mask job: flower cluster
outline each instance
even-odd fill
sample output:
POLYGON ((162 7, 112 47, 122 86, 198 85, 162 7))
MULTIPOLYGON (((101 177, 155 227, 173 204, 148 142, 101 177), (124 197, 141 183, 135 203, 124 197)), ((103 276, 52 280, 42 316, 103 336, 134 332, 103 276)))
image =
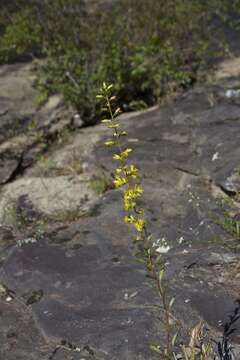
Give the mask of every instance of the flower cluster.
POLYGON ((117 116, 121 113, 121 108, 113 106, 116 100, 116 97, 111 95, 113 87, 113 85, 108 85, 104 82, 100 92, 97 96, 97 99, 103 102, 103 106, 102 110, 109 116, 101 121, 109 128, 112 129, 112 137, 105 142, 106 146, 115 148, 117 152, 113 154, 113 159, 117 162, 117 166, 115 170, 114 181, 115 188, 124 188, 123 200, 124 210, 128 213, 123 220, 128 224, 133 225, 137 232, 136 240, 142 240, 144 237, 144 233, 146 229, 146 223, 143 217, 144 209, 140 207, 140 202, 143 192, 139 178, 139 171, 137 167, 129 162, 129 156, 132 151, 131 148, 124 147, 122 140, 122 138, 127 136, 127 132, 121 130, 120 125, 117 120, 117 116))

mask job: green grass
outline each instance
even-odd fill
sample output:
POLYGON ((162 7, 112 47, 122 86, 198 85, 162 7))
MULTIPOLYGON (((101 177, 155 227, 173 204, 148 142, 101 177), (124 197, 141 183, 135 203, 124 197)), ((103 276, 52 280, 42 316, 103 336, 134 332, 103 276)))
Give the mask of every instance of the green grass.
POLYGON ((92 177, 92 178, 89 185, 92 190, 98 195, 100 195, 102 194, 111 187, 111 184, 109 180, 106 175, 102 173, 102 174, 97 175, 92 177))

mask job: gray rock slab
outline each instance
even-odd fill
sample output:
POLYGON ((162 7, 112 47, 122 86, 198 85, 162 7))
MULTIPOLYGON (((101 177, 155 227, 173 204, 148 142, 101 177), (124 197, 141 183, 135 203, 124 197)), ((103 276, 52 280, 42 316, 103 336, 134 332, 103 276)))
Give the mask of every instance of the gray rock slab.
POLYGON ((123 247, 115 248, 111 258, 103 257, 98 245, 83 246, 76 250, 72 251, 42 242, 37 244, 26 245, 15 250, 1 269, 1 281, 7 284, 16 293, 19 298, 24 298, 24 294, 39 290, 43 290, 43 297, 31 306, 36 325, 48 340, 59 342, 63 340, 76 344, 81 348, 87 345, 105 354, 106 359, 154 359, 149 350, 149 344, 157 334, 157 326, 149 307, 149 303, 152 296, 152 291, 146 287, 142 269, 123 247), (121 254, 121 261, 115 261, 116 254, 121 254))
POLYGON ((21 178, 10 184, 7 184, 3 192, 0 202, 0 222, 6 225, 11 225, 12 218, 15 216, 16 208, 19 201, 23 196, 27 197, 37 211, 55 219, 58 217, 65 217, 67 219, 69 212, 73 212, 79 210, 79 214, 83 213, 89 210, 96 200, 96 195, 89 185, 89 179, 83 177, 79 175, 74 177, 68 176, 61 176, 53 178, 34 178, 30 177, 26 178, 21 178))
POLYGON ((19 360, 23 360, 27 359, 32 360, 43 359, 47 359, 47 355, 51 350, 38 328, 35 326, 34 321, 29 312, 25 310, 22 304, 17 303, 13 305, 13 303, 7 303, 0 298, 0 321, 1 325, 0 340, 1 344, 0 353, 0 359, 19 360))

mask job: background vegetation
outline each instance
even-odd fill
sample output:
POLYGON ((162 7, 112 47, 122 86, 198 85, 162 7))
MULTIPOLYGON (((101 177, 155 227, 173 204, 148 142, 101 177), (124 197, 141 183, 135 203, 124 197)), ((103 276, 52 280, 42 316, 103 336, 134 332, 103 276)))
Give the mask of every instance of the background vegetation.
POLYGON ((8 1, 2 0, 0 7, 0 63, 13 62, 17 60, 42 59, 38 64, 38 77, 37 86, 40 92, 39 103, 44 102, 50 94, 58 92, 63 93, 66 101, 73 104, 86 122, 94 122, 98 115, 98 107, 94 98, 102 81, 115 82, 117 93, 126 110, 139 109, 153 104, 167 92, 191 85, 197 78, 201 69, 212 56, 218 56, 218 52, 223 49, 223 41, 222 22, 239 27, 240 1, 214 0, 111 0, 31 0, 27 1, 19 0, 8 1))

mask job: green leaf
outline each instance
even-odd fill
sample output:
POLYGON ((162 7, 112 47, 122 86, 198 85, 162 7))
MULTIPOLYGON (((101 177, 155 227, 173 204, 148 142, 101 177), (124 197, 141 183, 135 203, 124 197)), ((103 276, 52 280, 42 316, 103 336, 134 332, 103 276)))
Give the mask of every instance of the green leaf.
POLYGON ((169 303, 169 308, 171 309, 175 302, 176 298, 174 297, 172 297, 169 303))
POLYGON ((160 346, 152 345, 150 345, 150 349, 155 352, 162 355, 163 353, 160 348, 160 346))
POLYGON ((121 113, 121 109, 119 107, 114 111, 114 115, 113 116, 115 117, 121 113))
POLYGON ((165 273, 165 269, 162 269, 159 273, 159 278, 161 282, 165 273))
POLYGON ((173 337, 171 342, 172 344, 172 346, 174 346, 177 338, 178 336, 178 332, 176 332, 173 337))

